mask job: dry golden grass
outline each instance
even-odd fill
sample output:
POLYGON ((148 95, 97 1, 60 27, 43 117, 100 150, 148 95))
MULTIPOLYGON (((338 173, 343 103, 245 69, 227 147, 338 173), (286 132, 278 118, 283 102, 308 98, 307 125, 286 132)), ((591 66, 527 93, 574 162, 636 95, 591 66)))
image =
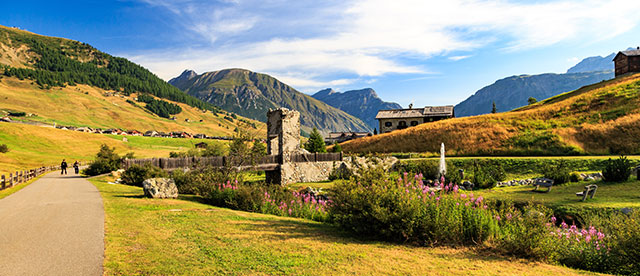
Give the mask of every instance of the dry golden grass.
POLYGON ((624 75, 612 80, 591 85, 509 112, 452 119, 425 124, 403 130, 345 142, 342 146, 346 152, 438 152, 442 141, 447 147, 448 154, 456 155, 507 154, 526 154, 535 150, 545 154, 559 154, 557 148, 565 150, 575 147, 576 151, 591 154, 613 154, 622 153, 631 154, 640 152, 640 114, 640 74, 624 75), (547 139, 536 139, 542 137, 547 139))
MULTIPOLYGON (((143 108, 144 104, 136 102, 136 106, 125 101, 128 99, 133 101, 135 95, 122 98, 118 96, 105 96, 105 90, 85 85, 70 86, 63 88, 42 89, 28 80, 21 81, 16 78, 9 78, 5 77, 0 79, 0 115, 2 115, 1 110, 10 110, 36 114, 39 116, 26 119, 76 126, 84 126, 104 128, 119 128, 129 130, 133 129, 141 131, 152 130, 168 132, 169 131, 186 131, 192 133, 202 133, 213 136, 231 136, 236 127, 250 129, 246 124, 234 119, 234 123, 223 118, 223 114, 215 115, 210 112, 205 112, 181 103, 177 103, 184 111, 176 115, 177 120, 173 121, 153 114, 143 108), (191 122, 184 122, 187 118, 191 122)), ((266 124, 257 121, 245 119, 256 124, 259 129, 251 129, 258 135, 262 136, 266 135, 266 124)))

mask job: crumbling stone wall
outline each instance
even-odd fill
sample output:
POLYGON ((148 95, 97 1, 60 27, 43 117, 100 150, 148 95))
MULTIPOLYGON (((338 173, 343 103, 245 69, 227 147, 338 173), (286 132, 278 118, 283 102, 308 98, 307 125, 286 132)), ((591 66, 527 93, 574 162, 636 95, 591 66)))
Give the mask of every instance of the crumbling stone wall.
POLYGON ((282 183, 286 184, 304 182, 315 182, 328 180, 334 166, 340 166, 336 163, 343 163, 341 162, 310 162, 286 163, 281 165, 281 179, 282 183))

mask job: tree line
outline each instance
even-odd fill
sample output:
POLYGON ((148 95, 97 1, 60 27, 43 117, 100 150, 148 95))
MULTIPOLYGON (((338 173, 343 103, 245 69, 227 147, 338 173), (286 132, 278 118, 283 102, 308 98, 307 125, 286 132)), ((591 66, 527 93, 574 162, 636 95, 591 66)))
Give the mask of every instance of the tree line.
POLYGON ((108 90, 116 90, 128 95, 135 92, 148 93, 158 97, 182 103, 205 110, 218 111, 216 106, 202 101, 183 92, 159 78, 141 66, 122 58, 109 55, 101 52, 87 44, 72 41, 64 43, 52 38, 34 38, 28 35, 16 34, 11 34, 12 43, 26 44, 38 57, 34 59, 34 69, 3 66, 3 74, 7 76, 33 80, 43 88, 60 87, 67 85, 84 84, 108 90), (91 61, 84 62, 74 59, 74 57, 91 61))
POLYGON ((146 108, 150 111, 159 116, 165 118, 170 118, 171 115, 178 114, 182 112, 182 108, 178 105, 161 100, 158 100, 147 94, 140 94, 137 101, 146 103, 146 108))

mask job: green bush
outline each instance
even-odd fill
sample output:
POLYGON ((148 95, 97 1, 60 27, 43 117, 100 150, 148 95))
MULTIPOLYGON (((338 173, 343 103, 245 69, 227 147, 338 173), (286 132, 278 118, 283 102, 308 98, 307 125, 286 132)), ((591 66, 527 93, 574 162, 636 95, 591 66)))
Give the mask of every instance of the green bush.
POLYGON ((519 210, 512 207, 508 207, 501 210, 499 217, 501 218, 500 225, 500 238, 496 241, 497 247, 509 254, 517 256, 539 260, 554 261, 557 257, 554 245, 554 237, 549 234, 549 228, 547 224, 549 220, 548 209, 541 206, 526 205, 523 210, 519 210))
POLYGON ((607 161, 605 167, 602 172, 604 180, 608 182, 623 182, 628 180, 630 176, 631 172, 631 165, 628 159, 624 156, 620 156, 620 158, 614 160, 610 159, 607 161))
POLYGON ((9 149, 7 145, 5 144, 0 144, 0 153, 5 153, 9 151, 9 149))
POLYGON ((428 192, 422 184, 422 180, 405 177, 399 180, 392 180, 387 177, 379 178, 383 172, 371 172, 358 180, 345 181, 337 183, 331 196, 333 203, 330 210, 334 222, 342 228, 356 234, 388 240, 428 245, 443 244, 455 245, 481 243, 492 238, 497 232, 497 223, 493 217, 491 211, 484 205, 482 197, 475 198, 462 194, 451 192, 451 187, 447 187, 436 194, 428 192))
MULTIPOLYGON (((83 170, 83 174, 91 176, 98 175, 106 173, 120 169, 122 159, 119 155, 115 153, 115 148, 110 148, 105 144, 103 144, 100 149, 96 156, 96 159, 91 163, 87 169, 83 170)), ((133 157, 131 153, 122 158, 129 158, 133 157)))
POLYGON ((570 169, 567 163, 562 160, 554 164, 550 164, 546 166, 543 173, 545 178, 554 179, 554 185, 562 184, 570 182, 571 167, 570 169))
POLYGON ((476 187, 483 189, 489 189, 495 187, 498 181, 503 181, 506 177, 506 172, 502 167, 498 165, 494 165, 488 162, 475 162, 473 169, 473 176, 472 181, 476 187))
POLYGON ((166 172, 159 168, 151 165, 150 163, 147 163, 142 166, 138 165, 133 165, 125 170, 121 175, 121 179, 124 184, 135 186, 142 186, 143 181, 147 179, 161 177, 167 177, 168 175, 166 172))

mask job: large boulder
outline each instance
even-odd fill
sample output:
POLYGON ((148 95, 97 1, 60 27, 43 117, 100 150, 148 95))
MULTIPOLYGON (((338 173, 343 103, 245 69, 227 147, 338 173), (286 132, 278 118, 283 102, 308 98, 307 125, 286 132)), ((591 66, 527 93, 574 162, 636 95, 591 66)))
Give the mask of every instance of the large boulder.
POLYGON ((155 198, 178 198, 178 190, 173 179, 165 178, 152 178, 143 181, 143 185, 144 195, 148 197, 155 198))

